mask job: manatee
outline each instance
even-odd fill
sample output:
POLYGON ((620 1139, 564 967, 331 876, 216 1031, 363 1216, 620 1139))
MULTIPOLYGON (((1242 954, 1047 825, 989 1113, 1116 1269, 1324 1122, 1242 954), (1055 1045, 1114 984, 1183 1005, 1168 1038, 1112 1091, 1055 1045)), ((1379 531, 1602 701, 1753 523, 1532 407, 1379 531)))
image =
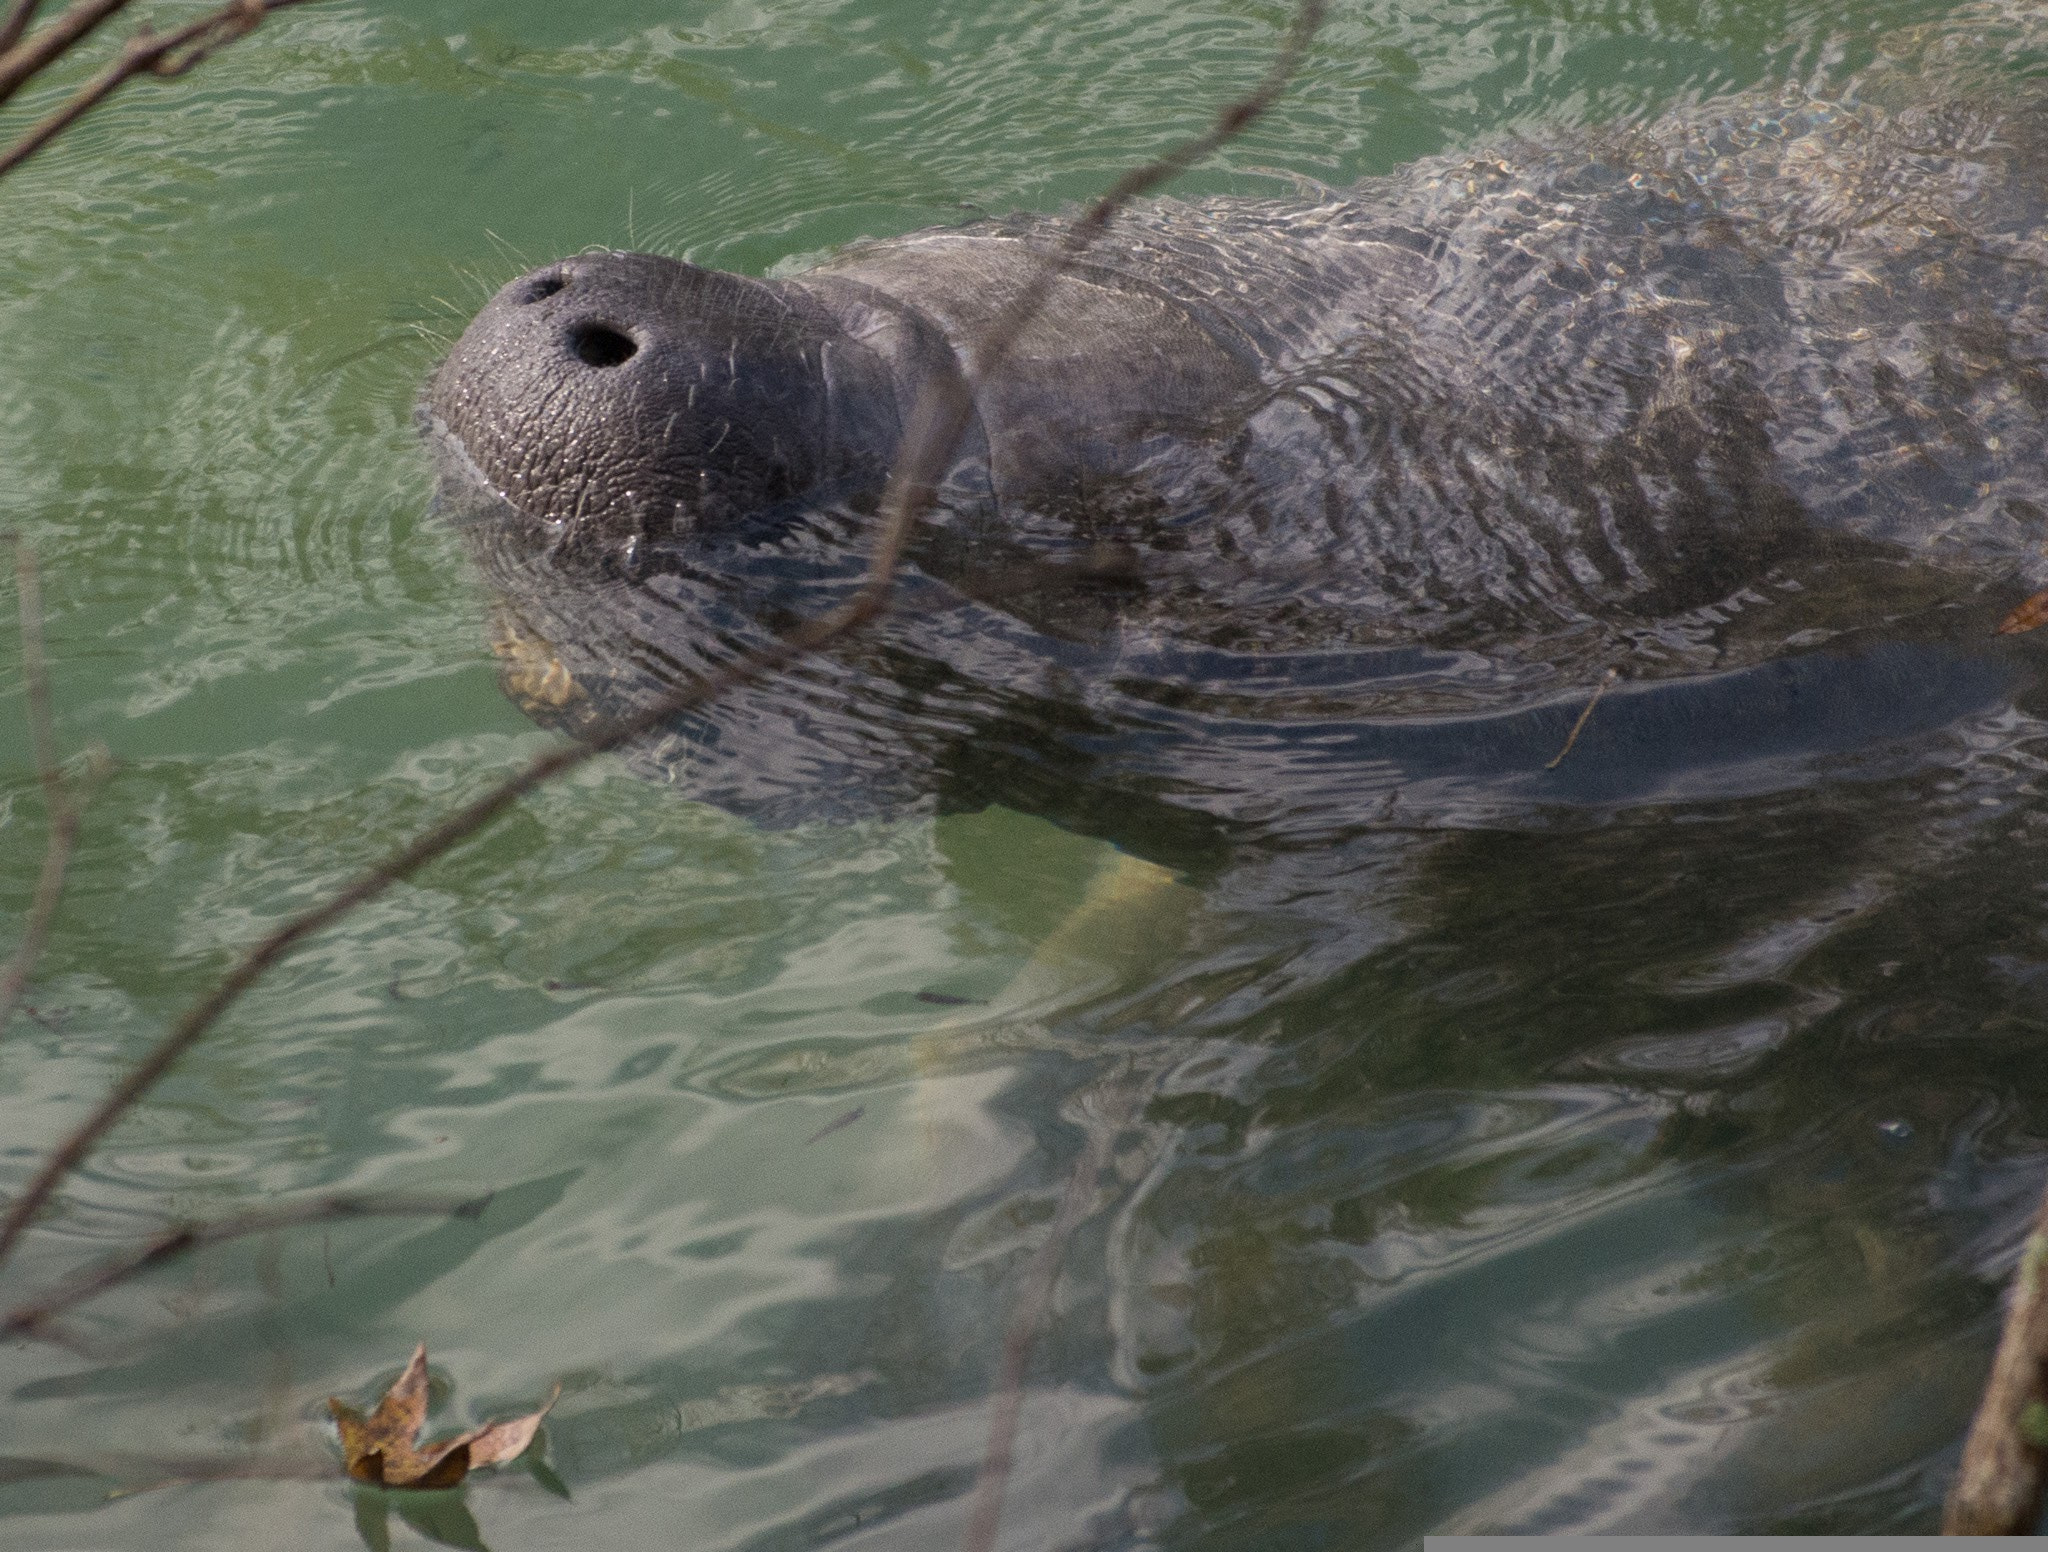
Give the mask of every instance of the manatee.
POLYGON ((1061 276, 1006 361, 982 370, 994 320, 1064 240, 1062 217, 1027 213, 859 243, 801 273, 754 279, 647 253, 588 252, 507 284, 468 325, 421 401, 441 494, 497 592, 505 683, 531 714, 571 732, 605 722, 845 598, 865 566, 876 504, 920 389, 952 375, 972 384, 973 412, 882 623, 677 725, 636 753, 642 767, 764 822, 1006 802, 1176 862, 1249 834, 1307 838, 1412 815, 1484 816, 1791 780, 1814 756, 1893 743, 2009 694, 2029 639, 1990 647, 1992 625, 2048 582, 2048 108, 2019 87, 1884 107, 1793 92, 1730 98, 1647 124, 1573 132, 1429 160, 1349 188, 1159 201, 1130 210, 1061 276), (1594 688, 1625 675, 1587 731, 1608 753, 1553 759, 1594 688))

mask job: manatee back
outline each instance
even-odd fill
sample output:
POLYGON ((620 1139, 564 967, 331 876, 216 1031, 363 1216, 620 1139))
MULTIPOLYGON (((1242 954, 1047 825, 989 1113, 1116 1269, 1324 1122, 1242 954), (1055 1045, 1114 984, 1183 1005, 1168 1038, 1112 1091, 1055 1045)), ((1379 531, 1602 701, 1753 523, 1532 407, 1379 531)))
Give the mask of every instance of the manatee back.
MULTIPOLYGON (((2030 587, 2041 580, 2048 250, 2041 235, 2048 123, 2038 100, 1998 107, 1973 98, 1890 112, 1793 97, 1740 99, 1648 125, 1432 162, 1321 200, 1162 202, 1130 214, 1075 267, 1072 289, 1134 296, 1177 320, 1171 348, 1107 350, 1110 385, 1016 363, 993 408, 1047 434, 1029 441, 1030 455, 1056 465, 1063 449, 1090 445, 1088 501, 1049 513, 1025 501, 1002 518, 1002 544, 1062 556, 1108 540, 1137 555, 1142 588, 1118 605, 1123 625, 1210 644, 1471 640, 1687 614, 1780 573, 1814 575, 1853 560, 1918 558, 2030 587), (1164 446, 1126 435, 1121 468, 1041 406, 1073 385, 1066 416, 1129 431, 1109 410, 1143 401, 1159 361, 1158 386, 1180 440, 1164 446), (1200 377, 1185 362, 1214 359, 1204 428, 1200 377)), ((1058 249, 1061 221, 1025 216, 866 248, 844 262, 870 271, 925 258, 918 295, 945 291, 946 254, 984 256, 951 327, 970 342, 989 316, 988 255, 1015 274, 1058 249)), ((1100 337, 1089 319, 1067 327, 1072 338, 1100 337)))
MULTIPOLYGON (((882 627, 730 700, 642 758, 703 796, 770 820, 1003 801, 1180 861, 1246 830, 1299 840, 1349 826, 1500 818, 1801 780, 1811 761, 1880 746, 1930 751, 1953 721, 2011 694, 2010 664, 1974 643, 2044 577, 2043 196, 2048 130, 2038 103, 1963 97, 1897 110, 1793 98, 1714 104, 1663 122, 1442 159, 1321 198, 1163 202, 1131 213, 1068 277, 980 409, 994 484, 929 516, 882 627), (1631 752, 1548 764, 1605 671, 1624 671, 1587 737, 1631 752)), ((584 698, 561 719, 605 716, 831 602, 858 579, 863 513, 836 511, 795 528, 779 547, 578 590, 531 585, 521 611, 584 698), (743 596, 754 572, 788 586, 765 611, 743 596)), ((936 317, 969 364, 1004 295, 1063 239, 1063 222, 1029 216, 861 246, 795 283, 873 285, 936 317)))

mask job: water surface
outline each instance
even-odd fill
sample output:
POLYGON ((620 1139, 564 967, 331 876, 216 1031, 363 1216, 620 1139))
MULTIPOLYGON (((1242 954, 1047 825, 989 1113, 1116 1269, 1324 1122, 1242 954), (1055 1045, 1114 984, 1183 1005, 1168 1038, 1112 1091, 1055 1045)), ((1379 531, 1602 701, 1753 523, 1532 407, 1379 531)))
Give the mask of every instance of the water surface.
MULTIPOLYGON (((1677 704, 1628 686, 1561 770, 1573 822, 1376 830, 1228 859, 1026 996, 1010 980, 1086 891, 1107 849, 1015 812, 763 831, 604 764, 560 785, 301 953, 251 995, 78 1175, 6 1276, 17 1293, 176 1222, 347 1188, 495 1191, 476 1221, 351 1224, 213 1252, 127 1287, 76 1318, 95 1356, 17 1345, 0 1355, 0 1546, 341 1548, 420 1537, 340 1481, 233 1481, 110 1496, 164 1474, 150 1459, 320 1448, 327 1393, 366 1397, 426 1340, 450 1425, 563 1396, 545 1432, 549 1482, 515 1468, 410 1514, 457 1544, 471 1514, 492 1546, 958 1547, 1009 1318, 1079 1158, 1107 1155, 1028 1370, 1005 1547, 1307 1550, 1401 1545, 1432 1529, 1921 1531, 1932 1528, 2047 1148, 2040 650, 1986 641, 1981 609, 1872 626, 1787 676, 1739 675, 1677 704)), ((0 1169, 11 1184, 244 944, 547 744, 494 685, 482 588, 429 504, 411 413, 419 382, 471 310, 522 267, 594 244, 651 248, 758 274, 863 236, 1075 199, 1189 131, 1262 69, 1286 12, 1237 0, 464 4, 337 0, 283 16, 184 83, 134 89, 0 189, 0 514, 43 558, 61 736, 114 752, 26 1018, 0 1043, 0 1169)), ((1340 183, 1507 132, 1628 118, 1771 82, 1837 79, 1952 9, 1932 3, 1396 4, 1340 4, 1288 102, 1185 189, 1268 193, 1290 175, 1340 183)), ((0 908, 18 924, 40 860, 41 815, 14 689, 0 700, 0 908)), ((1574 714, 1560 704, 1490 756, 1549 755, 1574 714)), ((1418 767, 1469 770, 1457 728, 1415 726, 1418 767)))

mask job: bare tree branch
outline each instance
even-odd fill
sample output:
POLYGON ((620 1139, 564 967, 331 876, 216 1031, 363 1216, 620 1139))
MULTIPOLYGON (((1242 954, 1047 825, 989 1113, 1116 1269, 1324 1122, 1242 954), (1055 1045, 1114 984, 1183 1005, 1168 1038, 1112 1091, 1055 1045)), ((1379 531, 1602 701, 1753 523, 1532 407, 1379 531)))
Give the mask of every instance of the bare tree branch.
POLYGON ((255 1454, 231 1457, 207 1456, 147 1456, 125 1455, 69 1460, 41 1459, 14 1462, 33 1468, 32 1475, 47 1478, 104 1478, 119 1483, 106 1493, 109 1499, 130 1497, 164 1488, 200 1483, 246 1480, 297 1481, 332 1481, 336 1469, 330 1457, 309 1452, 304 1454, 255 1454), (123 1484, 123 1478, 139 1479, 123 1484))
MULTIPOLYGON (((1000 368, 1060 277, 1106 230, 1116 213, 1136 198, 1174 178, 1242 132, 1273 105, 1292 76, 1325 15, 1326 0, 1302 0, 1281 50, 1251 93, 1224 106, 1209 129, 1181 143, 1161 157, 1124 175, 1071 225, 1059 253, 1046 261, 1000 315, 978 364, 978 375, 984 379, 1000 368)), ((927 384, 917 402, 906 438, 908 453, 899 457, 882 505, 898 544, 907 536, 909 522, 892 520, 912 504, 920 510, 932 500, 932 488, 965 428, 974 400, 974 383, 956 378, 927 384)))
MULTIPOLYGON (((32 38, 14 43, 0 58, 0 106, 10 99, 23 85, 69 51, 111 17, 131 4, 133 0, 77 0, 32 38)), ((36 6, 28 0, 17 0, 7 24, 25 29, 36 6)))
POLYGON ((19 627, 22 638, 24 684, 32 757, 48 804, 54 810, 64 803, 66 795, 57 757, 45 649, 39 567, 32 547, 20 534, 8 535, 15 549, 19 627))
POLYGON ((2048 1194, 2044 1194, 2022 1250, 1999 1346, 1945 1506, 1943 1535, 2032 1535, 2042 1518, 2044 1490, 2048 1490, 2048 1194))
POLYGON ((1604 694, 1620 679, 1620 670, 1610 666, 1597 683, 1585 706, 1574 723, 1557 755, 1543 766, 1546 771, 1557 769, 1571 752, 1604 694))
POLYGON ((19 41, 27 29, 40 5, 40 0, 11 0, 4 17, 0 19, 0 59, 4 57, 19 41))
MULTIPOLYGON (((640 738, 681 715, 781 668, 871 619, 885 602, 902 536, 884 533, 866 583, 843 607, 801 626, 777 642, 654 703, 581 743, 558 746, 534 758, 520 771, 438 823, 316 907, 291 919, 253 946, 208 995, 202 998, 50 1155, 0 1222, 0 1264, 54 1189, 126 1110, 147 1093, 255 982, 299 944, 369 902, 487 826, 522 797, 551 780, 640 738)), ((906 529, 915 510, 905 504, 897 514, 897 525, 906 529)))
POLYGON ((65 787, 56 752, 45 651, 39 568, 33 551, 23 536, 9 535, 15 548, 18 616, 22 647, 23 677, 31 755, 44 796, 48 834, 45 857, 19 947, 0 976, 0 1033, 20 1001, 49 931, 76 832, 77 815, 65 787))
MULTIPOLYGON (((0 1034, 5 1030, 24 995, 31 975, 45 945, 59 904, 82 813, 83 792, 66 783, 57 755, 48 681, 39 572, 32 548, 19 534, 10 536, 16 551, 17 595, 23 656, 23 673, 32 756, 44 794, 48 831, 44 858, 19 945, 0 974, 0 1034)), ((99 750, 94 761, 95 771, 105 767, 104 750, 99 750)))
MULTIPOLYGON (((217 50, 253 31, 270 13, 308 3, 313 0, 230 0, 229 4, 161 36, 145 30, 128 40, 115 60, 60 107, 41 120, 0 156, 0 177, 14 170, 129 80, 141 74, 170 79, 185 73, 217 50)), ((80 0, 76 6, 7 55, 0 55, 0 103, 100 22, 132 0, 80 0), (65 30, 75 16, 80 18, 68 36, 65 30)))
POLYGON ((0 1336, 42 1337, 58 1316, 144 1272, 201 1249, 240 1238, 317 1223, 372 1217, 419 1216, 477 1218, 488 1204, 490 1197, 417 1196, 397 1193, 374 1193, 327 1197, 308 1202, 256 1210, 214 1223, 182 1226, 165 1232, 138 1250, 113 1259, 69 1279, 52 1290, 8 1311, 0 1320, 0 1336))
POLYGON ((83 1470, 115 1477, 147 1474, 145 1480, 121 1488, 111 1496, 130 1497, 157 1490, 200 1483, 256 1480, 273 1481, 332 1481, 337 1471, 331 1459, 318 1455, 251 1455, 232 1457, 114 1457, 102 1461, 80 1463, 83 1470))
POLYGON ((1003 1343, 987 1441, 962 1544, 963 1552, 994 1552, 1004 1494, 1014 1460, 1014 1443, 1022 1405, 1025 1370, 1054 1298, 1067 1245, 1096 1202, 1098 1187, 1117 1134, 1137 1113, 1143 1087, 1134 1079, 1103 1092, 1099 1114, 1092 1116, 1084 1149, 1073 1166, 1046 1237, 1027 1263, 1003 1343))
MULTIPOLYGON (((298 946, 479 832, 531 791, 599 756, 614 751, 871 623, 886 606, 909 532, 934 498, 936 483, 963 432, 978 382, 1001 366, 1061 275, 1101 235, 1122 205, 1179 173, 1248 126, 1275 101, 1323 18, 1325 0, 1303 0, 1280 54, 1250 95, 1225 107, 1209 130, 1124 177, 1073 224, 1066 239, 1003 312, 973 373, 930 382, 921 391, 880 505, 875 543, 861 587, 844 604, 577 743, 547 751, 492 789, 433 826, 320 905, 289 920, 255 945, 50 1154, 0 1221, 0 1265, 61 1182, 111 1128, 266 972, 298 946)), ((298 0, 244 0, 251 11, 298 0)))
MULTIPOLYGON (((1052 1303, 1066 1246, 1091 1206, 1121 1116, 1110 1116, 1093 1128, 1081 1158, 1077 1160, 1046 1238, 1028 1265, 1004 1342, 988 1438, 963 1541, 963 1552, 994 1552, 1022 1404, 1025 1368, 1052 1303)), ((1325 0, 1302 0, 1282 49, 1251 94, 1222 108, 1209 130, 1120 179, 1070 228, 1058 262, 1046 264, 1004 312, 996 330, 997 346, 982 363, 983 374, 994 371, 1036 315, 1060 273, 1106 229, 1118 210, 1140 195, 1164 183, 1239 134, 1273 105, 1295 72, 1325 13, 1325 0)), ((957 383, 926 449, 942 441, 948 454, 965 426, 972 404, 971 390, 957 383)), ((904 499, 929 500, 931 483, 942 472, 940 459, 920 466, 906 464, 893 471, 891 489, 915 479, 904 499)), ((1134 1109, 1127 1095, 1123 1111, 1134 1109)))

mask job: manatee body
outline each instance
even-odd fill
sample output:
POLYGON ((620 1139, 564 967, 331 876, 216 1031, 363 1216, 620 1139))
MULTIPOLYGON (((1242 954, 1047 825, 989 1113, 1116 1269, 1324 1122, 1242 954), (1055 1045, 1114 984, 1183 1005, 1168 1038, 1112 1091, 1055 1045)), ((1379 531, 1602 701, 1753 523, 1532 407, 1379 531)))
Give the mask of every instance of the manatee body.
POLYGON ((1093 829, 1148 802, 1158 827, 1317 829, 1382 819, 1393 800, 1467 810, 1631 795, 1544 765, 1606 669, 1628 675, 1599 724, 1659 791, 1706 760, 1794 763, 1813 753, 1792 731, 1833 717, 1835 749, 1935 726, 2007 685, 2009 672, 1888 658, 1869 633, 1980 640, 2003 611, 2048 582, 2048 115, 2037 102, 1960 99, 1897 111, 1749 97, 1640 128, 1421 163, 1398 175, 1288 199, 1217 198, 1136 208, 1064 274, 1008 359, 984 377, 979 360, 998 316, 1062 240, 1061 220, 1027 215, 862 244, 800 275, 758 281, 635 252, 572 257, 514 281, 483 309, 430 383, 423 406, 443 491, 501 597, 506 681, 534 714, 572 728, 611 716, 844 597, 864 565, 873 509, 918 391, 936 375, 967 374, 976 410, 884 624, 718 707, 641 756, 705 796, 770 820, 1002 799, 1093 829))

